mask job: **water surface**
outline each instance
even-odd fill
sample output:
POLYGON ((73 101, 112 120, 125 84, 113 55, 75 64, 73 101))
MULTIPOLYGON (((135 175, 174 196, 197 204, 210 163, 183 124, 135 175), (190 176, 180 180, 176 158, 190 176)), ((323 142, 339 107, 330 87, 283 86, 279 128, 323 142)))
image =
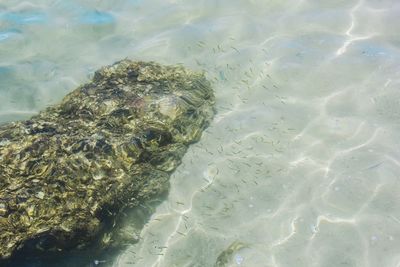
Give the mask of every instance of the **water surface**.
MULTIPOLYGON (((123 267, 134 266, 213 266, 219 254, 237 240, 246 246, 232 254, 229 266, 301 267, 356 266, 363 267, 400 266, 400 147, 398 143, 400 136, 400 36, 398 32, 400 4, 397 0, 251 0, 247 1, 173 0, 58 1, 54 0, 23 1, 5 0, 0 3, 0 123, 27 118, 48 106, 58 102, 64 95, 89 79, 97 68, 126 57, 139 60, 152 60, 168 64, 180 64, 206 72, 216 91, 218 114, 200 142, 191 147, 178 170, 171 178, 171 190, 166 200, 160 204, 144 228, 141 241, 114 257, 103 255, 89 255, 59 260, 65 264, 123 267)), ((55 266, 36 262, 34 266, 55 266)))

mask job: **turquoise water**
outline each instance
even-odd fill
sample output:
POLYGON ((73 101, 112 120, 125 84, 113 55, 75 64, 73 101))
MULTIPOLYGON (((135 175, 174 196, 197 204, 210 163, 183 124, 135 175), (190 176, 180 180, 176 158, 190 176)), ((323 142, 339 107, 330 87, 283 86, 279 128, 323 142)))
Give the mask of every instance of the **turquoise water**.
POLYGON ((97 68, 126 57, 139 60, 152 60, 168 64, 181 64, 194 69, 206 71, 216 91, 218 114, 200 142, 191 147, 178 170, 171 178, 171 188, 168 198, 158 206, 141 233, 141 241, 116 255, 90 254, 68 256, 51 263, 25 262, 24 266, 171 266, 213 266, 219 254, 237 240, 246 246, 233 253, 228 266, 308 267, 349 266, 370 267, 381 266, 400 267, 400 167, 400 106, 399 101, 400 63, 400 2, 393 0, 250 0, 246 1, 190 0, 58 1, 54 0, 20 1, 4 0, 0 5, 0 123, 27 118, 48 106, 58 102, 64 95, 89 79, 97 68))

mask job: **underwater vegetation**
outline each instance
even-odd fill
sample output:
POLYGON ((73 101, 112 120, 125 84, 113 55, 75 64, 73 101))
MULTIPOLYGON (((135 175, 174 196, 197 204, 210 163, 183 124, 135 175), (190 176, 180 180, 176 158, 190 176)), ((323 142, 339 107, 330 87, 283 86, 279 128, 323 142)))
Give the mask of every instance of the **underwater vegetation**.
POLYGON ((82 249, 92 246, 99 248, 117 247, 138 240, 132 233, 141 229, 125 229, 119 222, 122 211, 132 208, 152 199, 168 190, 170 174, 176 169, 190 144, 199 140, 203 130, 208 126, 214 115, 215 98, 210 84, 202 73, 193 72, 181 66, 166 66, 151 62, 137 62, 129 60, 123 60, 96 71, 92 80, 71 92, 57 105, 49 107, 30 119, 6 124, 0 127, 0 244, 0 259, 5 260, 11 258, 19 251, 37 255, 82 249))

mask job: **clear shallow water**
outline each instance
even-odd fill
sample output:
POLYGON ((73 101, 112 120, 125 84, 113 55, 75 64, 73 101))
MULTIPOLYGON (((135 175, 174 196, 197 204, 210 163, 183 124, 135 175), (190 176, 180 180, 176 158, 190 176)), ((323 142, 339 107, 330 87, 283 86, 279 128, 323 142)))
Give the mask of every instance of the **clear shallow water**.
POLYGON ((229 266, 322 266, 358 266, 363 267, 400 266, 400 167, 400 106, 399 102, 400 64, 400 36, 398 32, 400 5, 396 0, 377 1, 266 0, 240 1, 142 1, 138 0, 112 1, 6 1, 0 2, 0 122, 27 118, 46 106, 56 103, 68 92, 87 80, 96 68, 126 57, 143 60, 153 60, 168 64, 181 63, 194 69, 205 70, 216 91, 218 115, 200 142, 192 146, 178 170, 172 177, 170 195, 157 209, 143 229, 141 241, 112 258, 96 254, 100 266, 213 266, 219 254, 237 240, 247 245, 233 254, 229 266))

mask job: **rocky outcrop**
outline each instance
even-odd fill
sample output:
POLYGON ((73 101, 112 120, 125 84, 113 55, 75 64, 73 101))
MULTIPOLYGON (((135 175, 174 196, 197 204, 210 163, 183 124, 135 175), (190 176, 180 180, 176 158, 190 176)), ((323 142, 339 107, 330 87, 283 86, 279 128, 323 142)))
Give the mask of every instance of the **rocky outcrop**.
POLYGON ((192 72, 180 66, 165 66, 150 62, 138 62, 123 60, 110 66, 102 68, 95 73, 93 79, 70 93, 57 105, 50 107, 28 120, 15 122, 0 126, 0 259, 7 259, 20 250, 35 252, 61 251, 87 247, 97 241, 104 248, 118 241, 112 233, 119 213, 128 207, 134 207, 168 190, 169 176, 179 164, 190 143, 198 141, 202 132, 209 124, 214 114, 214 96, 210 84, 201 73, 192 72))

